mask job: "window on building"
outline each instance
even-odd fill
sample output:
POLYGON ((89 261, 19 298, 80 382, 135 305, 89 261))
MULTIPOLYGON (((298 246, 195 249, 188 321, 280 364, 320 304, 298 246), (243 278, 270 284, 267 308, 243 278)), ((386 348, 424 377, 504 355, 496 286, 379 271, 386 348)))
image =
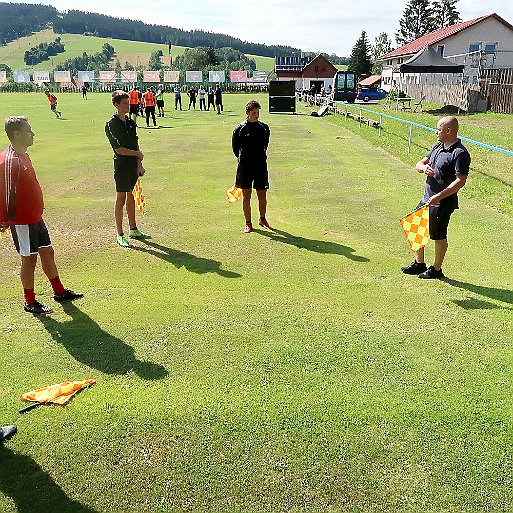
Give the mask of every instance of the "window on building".
POLYGON ((441 56, 443 57, 444 53, 444 45, 438 45, 437 48, 437 53, 441 56))
POLYGON ((481 43, 479 42, 472 42, 469 44, 469 48, 468 52, 470 53, 477 52, 481 50, 481 43))
POLYGON ((495 55, 497 50, 497 47, 498 43, 496 42, 492 43, 485 43, 484 48, 485 55, 486 54, 491 54, 495 55))

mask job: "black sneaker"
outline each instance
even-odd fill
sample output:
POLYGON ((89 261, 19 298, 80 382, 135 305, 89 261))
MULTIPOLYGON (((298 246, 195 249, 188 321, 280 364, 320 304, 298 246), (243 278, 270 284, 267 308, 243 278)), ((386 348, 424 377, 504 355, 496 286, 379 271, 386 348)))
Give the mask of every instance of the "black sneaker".
POLYGON ((426 264, 424 263, 418 263, 415 259, 411 264, 407 266, 401 267, 402 272, 406 274, 413 275, 418 275, 426 271, 427 269, 426 264))
POLYGON ((6 426, 0 427, 0 443, 9 439, 16 434, 18 428, 14 425, 8 425, 10 426, 6 426))
POLYGON ((77 293, 71 290, 67 289, 65 289, 63 294, 55 294, 54 296, 54 300, 59 302, 64 301, 77 299, 83 297, 83 293, 77 293))
POLYGON ((24 308, 25 312, 31 313, 32 314, 36 316, 39 315, 46 315, 52 313, 53 311, 52 309, 42 304, 37 301, 33 301, 35 302, 29 304, 25 303, 24 308))
POLYGON ((434 266, 430 266, 426 271, 418 275, 419 278, 424 279, 440 279, 444 277, 444 275, 442 271, 442 269, 438 270, 435 269, 434 266))

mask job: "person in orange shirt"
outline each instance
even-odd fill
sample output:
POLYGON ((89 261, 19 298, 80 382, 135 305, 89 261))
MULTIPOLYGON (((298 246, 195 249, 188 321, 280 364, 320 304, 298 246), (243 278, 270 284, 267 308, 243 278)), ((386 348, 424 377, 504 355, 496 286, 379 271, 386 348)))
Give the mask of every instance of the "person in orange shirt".
POLYGON ((156 101, 154 93, 149 86, 143 96, 145 106, 146 124, 149 128, 149 120, 151 115, 153 122, 153 124, 156 128, 157 124, 156 120, 155 109, 156 101))
POLYGON ((129 93, 129 109, 130 107, 129 114, 130 118, 135 122, 137 121, 137 117, 139 112, 139 87, 135 86, 129 93))
POLYGON ((52 113, 53 111, 57 118, 60 118, 62 114, 61 111, 57 110, 57 97, 47 89, 46 91, 45 89, 45 93, 50 103, 50 106, 52 113))

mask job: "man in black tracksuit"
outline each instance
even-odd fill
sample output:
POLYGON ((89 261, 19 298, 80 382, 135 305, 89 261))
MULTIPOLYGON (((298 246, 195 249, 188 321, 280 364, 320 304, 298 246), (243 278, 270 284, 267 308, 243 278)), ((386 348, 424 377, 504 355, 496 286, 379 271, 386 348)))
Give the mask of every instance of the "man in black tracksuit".
POLYGON ((247 120, 238 125, 233 132, 232 141, 232 148, 238 162, 235 185, 243 191, 243 210, 246 222, 244 232, 249 234, 253 229, 251 219, 251 207, 250 203, 252 188, 256 189, 258 200, 260 217, 259 226, 271 229, 266 219, 266 209, 267 203, 266 194, 269 187, 267 164, 267 152, 270 136, 269 126, 259 120, 260 104, 254 100, 250 100, 246 106, 247 120))

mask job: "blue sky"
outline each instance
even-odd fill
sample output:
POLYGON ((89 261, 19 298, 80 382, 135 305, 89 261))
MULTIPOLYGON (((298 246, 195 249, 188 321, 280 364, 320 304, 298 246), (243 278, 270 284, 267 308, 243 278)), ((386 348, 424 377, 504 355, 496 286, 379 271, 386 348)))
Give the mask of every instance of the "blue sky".
MULTIPOLYGON (((40 0, 36 3, 52 4, 59 10, 75 9, 141 20, 148 23, 163 24, 186 29, 197 29, 225 33, 249 41, 258 43, 291 45, 306 51, 323 51, 348 57, 362 30, 366 31, 371 45, 379 33, 386 32, 395 44, 394 34, 398 28, 398 23, 407 1, 347 0, 323 0, 316 2, 301 0, 261 0, 252 4, 239 0, 201 0, 193 2, 166 0, 146 0, 142 1, 126 0, 85 0, 40 0)), ((489 0, 485 3, 477 0, 459 0, 457 7, 464 21, 495 12, 513 25, 513 2, 502 0, 489 0)))

